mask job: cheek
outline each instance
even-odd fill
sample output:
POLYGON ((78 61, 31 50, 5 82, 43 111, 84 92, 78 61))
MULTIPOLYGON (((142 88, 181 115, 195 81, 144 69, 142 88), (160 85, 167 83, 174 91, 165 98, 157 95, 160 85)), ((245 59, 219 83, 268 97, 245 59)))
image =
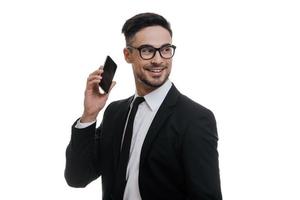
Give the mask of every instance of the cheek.
POLYGON ((136 60, 132 63, 133 69, 135 71, 142 71, 143 67, 148 64, 142 61, 136 60))
POLYGON ((142 75, 142 66, 139 64, 136 63, 132 65, 133 73, 136 75, 134 76, 138 75, 138 77, 141 73, 142 75))
POLYGON ((172 66, 172 61, 168 61, 167 63, 166 61, 166 65, 168 68, 168 70, 171 70, 172 66))

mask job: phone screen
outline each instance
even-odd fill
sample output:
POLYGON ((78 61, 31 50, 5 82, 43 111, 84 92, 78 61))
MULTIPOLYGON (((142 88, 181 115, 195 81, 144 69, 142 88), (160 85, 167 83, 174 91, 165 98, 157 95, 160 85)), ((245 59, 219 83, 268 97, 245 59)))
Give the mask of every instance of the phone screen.
POLYGON ((113 78, 117 67, 116 63, 114 62, 110 56, 107 56, 103 69, 105 71, 102 74, 102 79, 99 85, 104 92, 107 93, 109 92, 110 87, 112 83, 113 78))

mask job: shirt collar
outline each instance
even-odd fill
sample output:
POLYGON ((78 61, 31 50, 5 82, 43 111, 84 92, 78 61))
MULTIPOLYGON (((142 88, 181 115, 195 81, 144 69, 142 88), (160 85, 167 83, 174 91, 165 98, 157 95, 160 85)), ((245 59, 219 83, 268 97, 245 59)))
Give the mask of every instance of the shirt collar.
MULTIPOLYGON (((162 103, 166 96, 172 85, 171 81, 168 79, 163 85, 146 95, 144 96, 145 100, 145 101, 151 110, 154 111, 158 109, 162 103)), ((135 94, 135 98, 136 97, 139 95, 135 94)))

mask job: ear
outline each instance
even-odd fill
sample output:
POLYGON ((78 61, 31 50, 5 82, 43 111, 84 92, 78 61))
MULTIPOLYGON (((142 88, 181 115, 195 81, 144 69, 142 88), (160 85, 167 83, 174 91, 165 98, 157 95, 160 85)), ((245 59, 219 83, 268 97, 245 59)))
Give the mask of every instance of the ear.
POLYGON ((123 50, 124 58, 125 59, 127 63, 131 63, 131 58, 132 60, 131 56, 131 53, 129 49, 128 48, 124 48, 123 50))

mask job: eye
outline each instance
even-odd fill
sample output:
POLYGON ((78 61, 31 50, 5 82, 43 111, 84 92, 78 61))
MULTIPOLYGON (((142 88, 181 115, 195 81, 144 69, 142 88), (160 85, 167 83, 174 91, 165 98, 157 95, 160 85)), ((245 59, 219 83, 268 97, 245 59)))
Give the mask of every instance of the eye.
POLYGON ((141 53, 146 54, 151 54, 156 50, 154 48, 150 47, 144 47, 141 49, 141 53))
POLYGON ((167 47, 163 47, 161 50, 161 53, 171 53, 172 51, 173 50, 171 46, 165 46, 167 47))

